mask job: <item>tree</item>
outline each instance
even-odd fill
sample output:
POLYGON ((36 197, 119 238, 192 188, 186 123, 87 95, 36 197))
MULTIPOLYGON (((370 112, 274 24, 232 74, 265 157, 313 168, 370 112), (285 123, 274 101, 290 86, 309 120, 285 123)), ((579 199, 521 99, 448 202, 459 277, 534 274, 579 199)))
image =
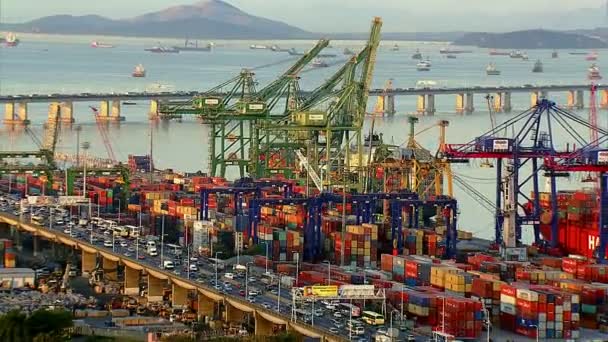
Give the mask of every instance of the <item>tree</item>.
MULTIPOLYGON (((53 311, 41 309, 34 312, 26 321, 26 325, 31 336, 43 335, 45 334, 51 337, 56 338, 62 336, 65 330, 73 325, 72 316, 70 312, 62 310, 53 310, 53 311)), ((42 341, 48 341, 47 339, 42 341)))
POLYGON ((21 312, 17 310, 13 310, 0 317, 0 341, 7 342, 16 342, 29 341, 31 336, 26 326, 26 315, 21 312))

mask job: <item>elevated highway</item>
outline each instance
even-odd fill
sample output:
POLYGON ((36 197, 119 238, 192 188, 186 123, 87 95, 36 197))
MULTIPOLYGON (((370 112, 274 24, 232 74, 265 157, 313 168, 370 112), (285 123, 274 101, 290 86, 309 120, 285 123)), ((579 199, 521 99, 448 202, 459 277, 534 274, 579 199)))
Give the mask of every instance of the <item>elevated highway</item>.
POLYGON ((220 292, 208 285, 185 278, 178 274, 157 267, 149 262, 124 255, 91 243, 82 238, 76 238, 57 230, 30 223, 20 222, 19 217, 6 213, 0 213, 0 226, 14 227, 23 232, 27 232, 37 238, 42 238, 74 248, 81 252, 81 269, 83 274, 93 272, 100 261, 106 277, 111 280, 117 280, 117 269, 119 265, 124 266, 124 293, 130 295, 138 295, 140 278, 144 272, 147 276, 148 290, 147 298, 149 302, 158 302, 163 300, 163 288, 171 286, 171 302, 174 307, 183 307, 187 305, 189 296, 193 293, 197 296, 199 317, 207 316, 212 318, 218 311, 223 311, 220 315, 225 322, 241 323, 246 315, 251 315, 255 322, 255 334, 263 336, 273 335, 275 328, 281 327, 289 331, 293 331, 305 336, 329 342, 346 341, 343 337, 333 334, 323 329, 299 322, 292 321, 288 314, 289 311, 282 312, 267 309, 257 304, 249 302, 235 295, 220 292))

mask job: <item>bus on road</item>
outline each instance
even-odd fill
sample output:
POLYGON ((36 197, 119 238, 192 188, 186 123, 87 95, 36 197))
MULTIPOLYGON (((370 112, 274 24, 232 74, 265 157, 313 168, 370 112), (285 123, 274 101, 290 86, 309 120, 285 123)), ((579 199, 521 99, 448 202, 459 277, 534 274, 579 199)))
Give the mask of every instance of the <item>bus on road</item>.
POLYGON ((383 325, 384 323, 384 316, 375 312, 369 311, 364 311, 362 314, 362 320, 368 324, 371 325, 383 325))

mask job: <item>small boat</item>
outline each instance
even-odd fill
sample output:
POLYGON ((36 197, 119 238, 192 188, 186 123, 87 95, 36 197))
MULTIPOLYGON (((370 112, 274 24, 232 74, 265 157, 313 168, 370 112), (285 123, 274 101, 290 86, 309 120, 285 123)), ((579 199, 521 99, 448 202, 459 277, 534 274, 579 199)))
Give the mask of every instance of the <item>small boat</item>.
POLYGON ((346 55, 353 55, 356 53, 348 48, 346 48, 343 50, 343 54, 346 55))
POLYGON ((153 46, 155 47, 143 49, 146 51, 154 53, 179 53, 180 51, 172 47, 171 48, 160 46, 153 46))
POLYGON ((440 54, 455 54, 470 53, 473 51, 469 50, 462 50, 446 48, 441 48, 440 50, 440 54))
POLYGON ((457 56, 452 54, 448 54, 447 56, 446 54, 446 58, 451 59, 456 59, 457 57, 457 56))
POLYGON ((501 71, 497 69, 495 63, 490 63, 486 68, 486 74, 490 76, 494 76, 502 74, 501 73, 501 71))
POLYGON ((542 73, 543 71, 543 65, 541 61, 539 60, 537 60, 534 65, 532 71, 534 73, 542 73))
POLYGON ((412 59, 418 60, 422 60, 423 57, 418 48, 415 53, 412 55, 412 59))
POLYGON ((584 58, 588 61, 596 61, 598 58, 598 54, 597 52, 593 52, 589 54, 584 58))
POLYGON ((514 50, 509 53, 509 57, 512 58, 523 58, 524 54, 519 50, 514 50))
POLYGON ((552 54, 552 58, 554 58, 554 59, 559 57, 558 53, 557 51, 553 51, 552 54))
POLYGON ((146 72, 145 69, 142 64, 138 64, 134 69, 132 73, 132 77, 142 78, 146 76, 146 72))
POLYGON ((525 53, 524 53, 521 58, 523 61, 528 61, 529 59, 528 55, 525 53))
POLYGON ((391 50, 392 51, 397 52, 395 51, 399 51, 399 47, 398 44, 394 44, 391 50))
POLYGON ((575 51, 573 52, 569 52, 569 55, 587 55, 587 52, 579 52, 575 51))
POLYGON ((591 80, 598 80, 602 79, 602 76, 601 76, 599 67, 594 63, 588 68, 588 79, 591 80))
POLYGON ((137 103, 132 101, 123 101, 122 104, 125 105, 137 105, 137 103))
POLYGON ((312 67, 317 68, 325 68, 330 66, 325 62, 319 59, 315 59, 312 63, 312 67))
POLYGON ((184 46, 174 46, 171 48, 179 51, 194 52, 208 52, 212 51, 214 44, 212 43, 208 43, 204 46, 200 46, 198 45, 198 41, 194 41, 194 43, 186 39, 184 43, 184 46))
POLYGON ((509 56, 510 54, 510 52, 504 51, 499 51, 495 49, 493 49, 489 51, 489 55, 494 56, 509 56))
POLYGON ((323 58, 334 58, 338 56, 335 54, 319 54, 318 57, 323 58))
POLYGON ((430 71, 431 69, 431 62, 427 60, 423 60, 425 61, 419 61, 421 62, 417 63, 416 67, 418 71, 430 71))
POLYGON ((287 50, 288 54, 294 56, 303 56, 304 54, 303 52, 299 52, 294 48, 290 48, 292 49, 287 50))
POLYGON ((13 47, 17 46, 20 42, 20 41, 13 32, 9 32, 6 36, 4 42, 7 47, 13 47))
POLYGON ((260 45, 252 44, 251 46, 250 44, 250 49, 256 50, 260 50, 267 49, 269 48, 265 45, 260 45))
POLYGON ((107 44, 101 43, 97 41, 93 41, 92 43, 91 41, 90 47, 95 48, 114 48, 114 46, 110 44, 107 44))

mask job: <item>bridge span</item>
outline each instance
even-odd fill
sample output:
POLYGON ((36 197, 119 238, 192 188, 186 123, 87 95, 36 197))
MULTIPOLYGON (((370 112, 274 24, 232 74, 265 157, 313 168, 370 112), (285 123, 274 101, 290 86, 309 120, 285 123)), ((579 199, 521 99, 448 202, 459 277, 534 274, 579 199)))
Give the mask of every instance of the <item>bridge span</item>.
MULTIPOLYGON (((383 113, 390 115, 395 114, 396 110, 395 100, 396 96, 417 96, 416 112, 421 115, 433 115, 436 111, 435 100, 437 96, 455 95, 455 112, 459 114, 469 114, 474 112, 474 96, 489 94, 493 96, 493 109, 497 112, 508 112, 512 111, 511 95, 515 93, 529 93, 531 104, 535 104, 539 98, 558 92, 567 94, 567 100, 565 106, 569 109, 584 109, 585 92, 590 90, 590 84, 564 84, 542 85, 523 84, 525 85, 495 86, 403 88, 371 89, 369 95, 383 98, 383 113)), ((121 114, 121 104, 127 101, 149 101, 149 115, 151 119, 162 119, 158 111, 160 103, 168 101, 187 101, 201 93, 197 91, 177 91, 171 92, 82 93, 76 94, 38 94, 16 95, 0 95, 0 102, 5 105, 4 124, 29 124, 28 104, 35 103, 48 103, 48 120, 54 120, 59 114, 61 123, 74 123, 74 102, 84 102, 94 104, 99 110, 99 118, 103 120, 118 122, 126 119, 121 114)), ((599 105, 603 108, 608 108, 608 85, 598 85, 598 91, 600 95, 599 105)), ((302 91, 302 96, 307 96, 311 91, 302 91)), ((221 97, 224 93, 208 94, 221 97)))
POLYGON ((216 313, 223 311, 220 315, 225 322, 241 323, 247 314, 252 315, 255 323, 255 335, 269 336, 274 334, 275 328, 281 327, 288 331, 293 331, 308 337, 317 338, 321 341, 334 342, 345 341, 345 338, 301 322, 295 322, 287 315, 275 310, 270 310, 244 300, 236 296, 220 292, 212 287, 183 277, 151 265, 140 260, 113 252, 59 231, 34 224, 21 222, 18 217, 5 213, 0 213, 0 224, 34 235, 34 252, 36 252, 37 239, 41 238, 71 247, 81 253, 81 269, 84 274, 93 272, 100 260, 106 277, 110 280, 118 280, 118 274, 117 269, 119 265, 124 266, 124 295, 138 295, 140 279, 144 273, 147 278, 148 288, 147 298, 148 302, 163 302, 163 288, 171 286, 171 305, 178 308, 187 306, 189 297, 194 293, 197 297, 199 318, 214 317, 216 313))

